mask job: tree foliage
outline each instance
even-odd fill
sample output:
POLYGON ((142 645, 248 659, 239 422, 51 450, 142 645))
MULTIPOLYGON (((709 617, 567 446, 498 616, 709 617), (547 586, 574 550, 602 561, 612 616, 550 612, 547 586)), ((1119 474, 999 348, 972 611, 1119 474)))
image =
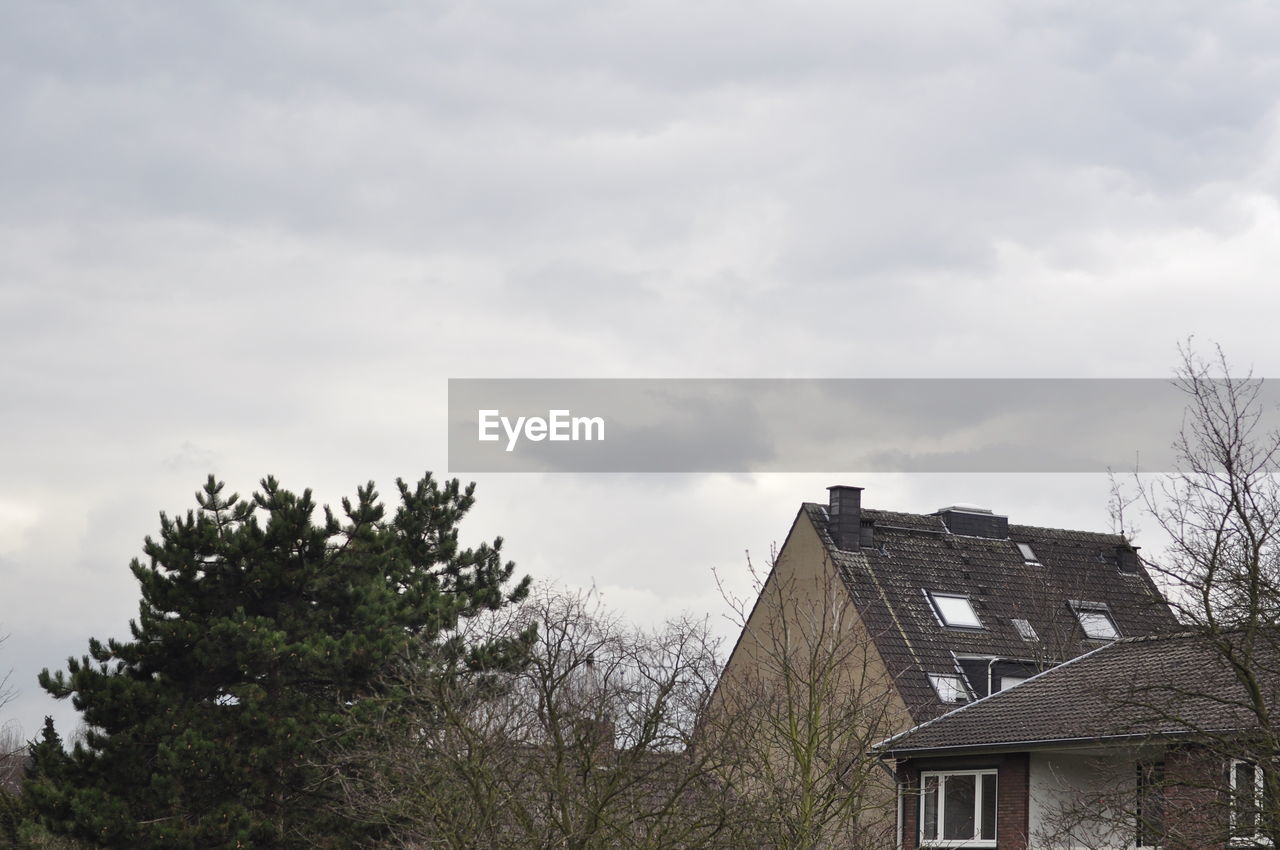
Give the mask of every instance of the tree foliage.
MULTIPOLYGON (((145 561, 135 559, 129 566, 141 589, 140 617, 130 623, 131 640, 89 640, 89 655, 68 660, 67 671, 41 673, 40 684, 57 698, 70 698, 88 727, 83 739, 67 754, 50 722, 37 746, 25 794, 49 830, 111 847, 167 848, 352 846, 360 837, 353 826, 327 815, 336 780, 314 754, 385 693, 384 669, 411 645, 446 643, 458 622, 525 596, 529 579, 512 583, 514 565, 501 559, 501 539, 469 549, 459 545, 458 524, 473 504, 473 486, 437 482, 429 474, 412 486, 398 480, 399 507, 389 516, 371 482, 343 501, 340 515, 325 506, 319 520, 310 489, 295 495, 268 477, 248 500, 231 494, 212 475, 197 497, 198 509, 174 518, 161 514, 159 538, 144 541, 145 561)), ((494 657, 511 656, 491 646, 494 657)))

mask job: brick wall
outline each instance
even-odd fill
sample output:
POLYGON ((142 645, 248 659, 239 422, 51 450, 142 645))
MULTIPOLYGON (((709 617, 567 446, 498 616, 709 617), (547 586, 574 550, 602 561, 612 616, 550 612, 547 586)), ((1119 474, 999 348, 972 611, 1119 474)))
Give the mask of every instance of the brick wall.
POLYGON ((1028 843, 1029 821, 1029 755, 1025 753, 1006 754, 999 769, 998 780, 997 845, 1000 850, 1026 850, 1028 843))
MULTIPOLYGON (((1165 809, 1167 833, 1163 845, 1164 850, 1221 850, 1229 845, 1228 832, 1229 821, 1226 767, 1222 757, 1201 747, 1186 745, 1168 748, 1164 756, 1165 772, 1165 809)), ((982 757, 914 760, 898 763, 897 780, 906 789, 903 804, 903 849, 918 849, 919 777, 921 771, 998 769, 997 850, 1028 850, 1030 758, 1026 752, 982 757)))
POLYGON ((1221 756, 1195 746, 1168 747, 1165 754, 1166 848, 1170 850, 1219 850, 1227 844, 1229 823, 1226 764, 1221 756))
POLYGON ((919 777, 921 771, 997 769, 997 850, 1028 850, 1029 788, 1029 758, 1026 752, 965 759, 919 759, 900 763, 898 767, 898 782, 906 787, 903 804, 903 847, 907 850, 918 849, 919 777))

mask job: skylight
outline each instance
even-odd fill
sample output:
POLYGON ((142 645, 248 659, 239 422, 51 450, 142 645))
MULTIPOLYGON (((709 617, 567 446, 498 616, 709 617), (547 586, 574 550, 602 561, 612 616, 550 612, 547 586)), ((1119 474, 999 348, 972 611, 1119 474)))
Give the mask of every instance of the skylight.
POLYGON ((946 703, 966 702, 968 698, 968 693, 960 676, 953 674, 929 674, 930 681, 941 702, 946 703))
POLYGON ((982 628, 982 624, 975 611, 968 597, 962 594, 951 594, 927 591, 928 596, 939 620, 943 626, 965 628, 982 628))
POLYGON ((1028 620, 1023 618, 1013 618, 1011 622, 1022 639, 1029 642, 1035 642, 1039 640, 1036 632, 1028 620))
POLYGON ((1039 560, 1031 546, 1029 544, 1020 542, 1016 544, 1023 558, 1025 563, 1032 564, 1040 564, 1039 560))
POLYGON ((1087 638, 1095 640, 1113 640, 1119 638, 1119 633, 1109 611, 1105 605, 1094 603, 1073 603, 1074 612, 1087 638))

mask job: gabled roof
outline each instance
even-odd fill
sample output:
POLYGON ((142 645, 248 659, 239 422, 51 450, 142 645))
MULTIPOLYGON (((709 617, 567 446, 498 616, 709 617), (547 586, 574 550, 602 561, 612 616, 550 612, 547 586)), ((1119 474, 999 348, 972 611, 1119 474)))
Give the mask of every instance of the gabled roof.
POLYGON ((1041 666, 1058 663, 1101 646, 1085 636, 1070 603, 1101 603, 1109 612, 1122 637, 1176 631, 1177 621, 1143 569, 1122 572, 1116 558, 1117 547, 1129 548, 1123 536, 1010 524, 1007 539, 952 535, 939 516, 861 509, 862 524, 873 523, 872 545, 842 550, 829 535, 827 507, 805 502, 801 511, 812 523, 849 590, 915 722, 931 719, 955 707, 940 702, 927 675, 956 672, 957 654, 1027 660, 1041 666), (926 592, 966 594, 983 627, 979 629, 948 628, 939 623, 926 592), (1025 641, 1013 623, 1014 618, 1027 619, 1039 640, 1025 641), (1015 543, 1030 543, 1039 563, 1027 563, 1015 543))
MULTIPOLYGON (((1156 736, 1198 736, 1214 733, 1233 733, 1257 727, 1257 716, 1249 710, 1247 693, 1219 652, 1204 636, 1185 634, 1120 640, 1047 671, 1015 687, 994 694, 893 737, 876 748, 884 755, 894 757, 1086 744, 1156 736)), ((1268 706, 1280 705, 1280 649, 1274 641, 1257 643, 1254 668, 1261 671, 1268 706)))

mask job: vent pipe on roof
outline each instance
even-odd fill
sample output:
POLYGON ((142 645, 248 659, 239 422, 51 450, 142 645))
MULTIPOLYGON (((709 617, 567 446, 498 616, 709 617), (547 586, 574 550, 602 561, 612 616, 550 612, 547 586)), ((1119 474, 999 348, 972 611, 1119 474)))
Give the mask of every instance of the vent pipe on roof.
POLYGON ((854 550, 862 545, 861 493, 864 488, 849 486, 832 486, 827 488, 829 492, 828 519, 828 532, 838 548, 854 550))

